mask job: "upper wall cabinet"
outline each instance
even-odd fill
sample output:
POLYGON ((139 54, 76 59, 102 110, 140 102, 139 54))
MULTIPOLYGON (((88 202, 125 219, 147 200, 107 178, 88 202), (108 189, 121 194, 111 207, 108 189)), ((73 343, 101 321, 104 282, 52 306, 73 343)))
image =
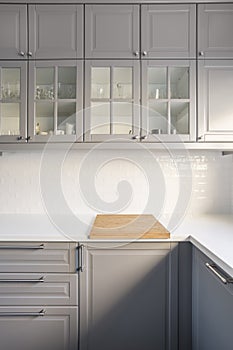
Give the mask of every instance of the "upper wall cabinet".
POLYGON ((24 58, 25 53, 27 48, 27 5, 5 5, 1 4, 0 7, 0 59, 17 59, 24 58))
POLYGON ((72 58, 70 59, 82 58, 83 54, 83 5, 29 5, 28 18, 27 17, 27 5, 0 5, 0 59, 23 59, 27 58, 42 59, 72 58), (30 30, 27 32, 27 27, 30 30))
POLYGON ((85 54, 86 58, 110 58, 114 59, 119 58, 137 58, 139 55, 139 5, 87 5, 85 9, 85 54))
POLYGON ((198 64, 199 79, 198 102, 199 100, 198 109, 198 119, 199 139, 203 141, 233 141, 233 101, 232 97, 233 85, 233 60, 200 60, 198 64))
POLYGON ((196 20, 195 5, 172 5, 142 5, 142 16, 141 45, 142 57, 147 58, 195 58, 196 54, 196 49, 195 45, 196 41, 196 32, 195 28, 196 24, 196 20))
POLYGON ((83 55, 83 5, 29 5, 29 51, 34 59, 60 58, 81 58, 83 55))
POLYGON ((198 29, 198 54, 200 58, 233 58, 233 4, 199 4, 198 7, 199 24, 198 29))

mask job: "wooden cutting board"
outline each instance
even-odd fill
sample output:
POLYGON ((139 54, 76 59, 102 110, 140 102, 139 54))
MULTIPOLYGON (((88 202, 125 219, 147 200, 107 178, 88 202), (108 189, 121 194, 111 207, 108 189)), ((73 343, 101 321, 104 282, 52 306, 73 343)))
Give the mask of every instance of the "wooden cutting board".
POLYGON ((152 215, 129 215, 125 214, 117 215, 97 215, 91 230, 90 235, 90 239, 151 239, 161 238, 164 239, 170 238, 170 234, 168 230, 152 215))

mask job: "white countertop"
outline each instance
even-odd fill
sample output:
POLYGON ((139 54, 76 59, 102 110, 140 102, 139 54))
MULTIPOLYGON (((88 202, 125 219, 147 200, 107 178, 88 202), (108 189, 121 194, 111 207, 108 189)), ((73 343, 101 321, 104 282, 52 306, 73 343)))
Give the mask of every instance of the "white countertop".
MULTIPOLYGON (((79 242, 88 241, 88 235, 94 218, 83 215, 81 220, 71 217, 58 216, 55 221, 44 215, 14 215, 10 214, 0 216, 0 241, 44 241, 79 242)), ((171 238, 167 240, 149 240, 155 242, 173 242, 189 240, 204 253, 212 259, 230 275, 233 276, 233 215, 202 215, 204 216, 188 217, 182 222, 178 228, 171 232, 171 238)), ((148 240, 139 240, 144 241, 148 242, 148 240)))

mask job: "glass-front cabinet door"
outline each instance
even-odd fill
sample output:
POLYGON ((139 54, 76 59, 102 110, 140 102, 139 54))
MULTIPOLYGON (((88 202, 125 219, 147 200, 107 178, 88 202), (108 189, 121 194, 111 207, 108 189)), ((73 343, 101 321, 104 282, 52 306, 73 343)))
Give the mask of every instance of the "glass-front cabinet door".
POLYGON ((86 61, 85 78, 85 141, 97 141, 123 139, 138 139, 140 131, 140 116, 139 95, 140 91, 139 74, 139 61, 104 61, 86 61))
POLYGON ((147 142, 166 141, 195 141, 195 61, 188 61, 184 60, 176 61, 148 61, 142 61, 142 111, 141 140, 146 140, 147 142))
POLYGON ((73 141, 81 141, 83 136, 82 98, 82 61, 45 61, 29 62, 29 140, 33 141, 44 142, 48 140, 57 142, 62 141, 66 142, 73 141))
POLYGON ((26 62, 8 62, 0 61, 0 80, 1 84, 0 95, 0 142, 26 142, 26 71, 26 62))

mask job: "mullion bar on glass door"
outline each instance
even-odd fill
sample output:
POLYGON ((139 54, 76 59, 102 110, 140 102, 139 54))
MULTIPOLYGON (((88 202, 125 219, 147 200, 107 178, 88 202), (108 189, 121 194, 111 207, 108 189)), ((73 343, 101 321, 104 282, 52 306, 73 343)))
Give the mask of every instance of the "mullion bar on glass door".
POLYGON ((55 66, 54 79, 54 132, 56 136, 58 133, 58 122, 57 124, 58 118, 57 119, 58 111, 58 66, 55 66))
POLYGON ((113 86, 114 76, 113 72, 114 68, 112 67, 110 67, 110 135, 114 134, 113 133, 114 126, 113 125, 113 86))
POLYGON ((167 110, 167 134, 171 134, 171 71, 169 65, 167 68, 167 95, 168 99, 167 110))

